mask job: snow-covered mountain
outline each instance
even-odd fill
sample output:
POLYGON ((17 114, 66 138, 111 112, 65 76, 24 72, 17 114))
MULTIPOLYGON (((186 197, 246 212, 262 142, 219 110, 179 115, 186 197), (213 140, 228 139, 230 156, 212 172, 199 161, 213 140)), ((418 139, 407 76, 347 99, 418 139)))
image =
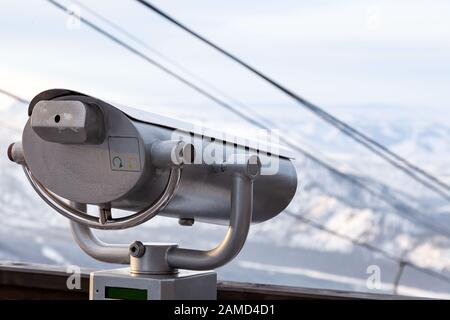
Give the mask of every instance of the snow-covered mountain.
MULTIPOLYGON (((401 272, 396 293, 450 298, 450 205, 413 182, 408 178, 366 152, 337 131, 310 115, 294 112, 292 107, 269 108, 265 108, 259 111, 278 125, 282 134, 287 134, 322 161, 336 168, 338 173, 301 154, 297 155, 296 164, 300 181, 296 197, 286 211, 270 221, 252 226, 248 242, 237 259, 219 270, 219 277, 225 279, 312 287, 367 291, 393 292, 402 259, 427 270, 421 270, 406 264, 401 272), (374 289, 366 285, 374 266, 380 270, 381 285, 374 289), (383 252, 373 251, 374 246, 383 252), (305 218, 314 223, 305 223, 305 218), (325 228, 333 233, 319 229, 325 228)), ((26 107, 21 104, 0 107, 0 176, 0 259, 98 267, 104 266, 85 255, 72 241, 67 221, 49 209, 33 192, 19 166, 9 162, 5 154, 8 144, 20 139, 21 130, 26 120, 26 107)), ((401 113, 392 115, 386 108, 378 109, 369 107, 365 110, 347 108, 339 109, 340 116, 387 146, 450 183, 450 171, 444 164, 450 153, 450 126, 438 120, 409 117, 401 113)), ((225 227, 199 224, 189 228, 179 226, 176 220, 158 217, 148 223, 131 230, 115 232, 99 232, 101 237, 116 242, 139 240, 177 242, 183 245, 209 248, 219 241, 225 232, 225 227)), ((191 109, 153 107, 151 111, 164 113, 203 123, 208 126, 226 130, 223 118, 233 125, 232 130, 245 132, 247 126, 227 114, 216 112, 205 115, 199 106, 191 109)))

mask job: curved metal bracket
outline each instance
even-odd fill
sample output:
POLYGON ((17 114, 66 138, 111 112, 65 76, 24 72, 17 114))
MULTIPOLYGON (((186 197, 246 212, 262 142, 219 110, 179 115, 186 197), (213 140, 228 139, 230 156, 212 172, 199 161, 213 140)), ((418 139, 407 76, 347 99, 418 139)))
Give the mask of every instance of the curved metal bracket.
MULTIPOLYGON (((96 237, 88 226, 77 223, 78 222, 71 221, 72 234, 79 247, 87 254, 95 259, 103 262, 112 263, 127 264, 130 262, 129 247, 128 245, 104 243, 96 237)), ((72 202, 73 207, 83 212, 86 212, 86 205, 72 202)))
POLYGON ((173 248, 169 250, 167 256, 168 264, 173 268, 196 270, 207 270, 216 268, 222 266, 234 258, 241 250, 246 240, 251 222, 252 217, 253 195, 253 180, 245 174, 233 174, 232 180, 230 224, 226 235, 224 239, 216 248, 207 251, 179 248, 173 248))
POLYGON ((114 218, 109 217, 105 219, 94 217, 74 207, 69 205, 52 193, 35 178, 26 164, 22 164, 26 176, 34 189, 41 198, 51 207, 59 213, 77 223, 85 225, 91 228, 102 229, 123 229, 133 227, 145 222, 156 216, 159 211, 163 210, 174 196, 180 181, 181 175, 181 167, 177 166, 170 167, 170 173, 167 185, 161 195, 152 205, 126 217, 114 218))
MULTIPOLYGON (((231 207, 230 224, 226 235, 224 239, 216 248, 207 251, 179 248, 175 247, 169 250, 166 257, 168 265, 175 269, 206 270, 217 268, 225 264, 234 258, 241 250, 246 240, 251 222, 252 216, 253 194, 253 179, 245 174, 235 173, 232 178, 231 203, 231 207)), ((100 261, 114 263, 126 264, 130 263, 129 245, 122 245, 108 244, 101 241, 94 235, 88 226, 82 225, 75 222, 71 222, 72 233, 77 243, 83 251, 92 257, 100 261)), ((85 206, 81 204, 74 204, 81 210, 85 210, 85 206)))
MULTIPOLYGON (((169 268, 177 269, 206 270, 217 268, 227 263, 235 257, 241 250, 246 240, 251 222, 252 218, 253 200, 253 181, 260 173, 260 164, 259 159, 250 158, 245 165, 238 165, 233 168, 231 191, 231 203, 230 224, 226 235, 222 242, 215 248, 207 251, 179 248, 175 246, 169 249, 164 257, 169 268)), ((73 234, 76 241, 83 251, 95 259, 106 262, 128 264, 130 261, 129 245, 118 245, 108 244, 101 241, 94 235, 88 226, 72 222, 71 225, 73 234)), ((86 211, 85 205, 81 204, 73 204, 81 212, 86 211)), ((152 269, 147 271, 151 273, 152 269)))

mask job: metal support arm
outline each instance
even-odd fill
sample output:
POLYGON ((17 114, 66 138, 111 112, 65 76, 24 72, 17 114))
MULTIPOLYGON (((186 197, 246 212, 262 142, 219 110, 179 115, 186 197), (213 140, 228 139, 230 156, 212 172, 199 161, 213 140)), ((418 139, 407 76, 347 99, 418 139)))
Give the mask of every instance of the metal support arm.
MULTIPOLYGON (((167 251, 165 258, 168 266, 173 269, 208 270, 219 267, 227 263, 235 257, 241 250, 246 240, 252 219, 253 199, 253 179, 260 175, 260 161, 256 158, 252 164, 250 160, 244 165, 235 166, 233 176, 232 174, 230 224, 226 235, 222 242, 216 247, 206 251, 173 247, 167 251)), ((130 258, 129 245, 118 245, 108 244, 101 241, 94 235, 89 227, 75 222, 71 222, 72 231, 76 241, 85 253, 98 260, 105 262, 127 264, 130 262, 130 258)), ((73 203, 76 208, 81 211, 86 211, 86 205, 73 203)))
MULTIPOLYGON (((225 264, 234 258, 241 250, 246 240, 251 222, 252 217, 253 195, 253 183, 252 179, 245 175, 238 173, 233 175, 232 179, 230 224, 226 235, 223 241, 215 248, 207 251, 179 248, 172 248, 167 255, 167 261, 170 266, 175 269, 206 270, 217 268, 225 264)), ((73 235, 77 243, 84 252, 94 258, 100 261, 112 263, 127 264, 130 262, 129 245, 108 244, 103 242, 97 238, 89 227, 75 222, 71 221, 71 226, 73 235)), ((86 206, 82 204, 73 204, 80 210, 86 210, 86 206)))
MULTIPOLYGON (((72 234, 79 247, 87 254, 93 258, 102 262, 124 264, 129 264, 130 260, 129 249, 129 245, 119 244, 114 244, 104 243, 95 236, 90 227, 78 223, 70 220, 71 226, 72 234)), ((86 212, 86 205, 72 202, 72 206, 81 211, 86 212)))
POLYGON ((196 270, 210 270, 222 266, 234 258, 241 250, 246 240, 248 233, 252 217, 253 195, 253 182, 251 178, 246 175, 239 173, 235 173, 232 179, 230 224, 226 235, 223 241, 215 248, 207 251, 179 248, 172 248, 167 255, 168 264, 173 268, 196 270))

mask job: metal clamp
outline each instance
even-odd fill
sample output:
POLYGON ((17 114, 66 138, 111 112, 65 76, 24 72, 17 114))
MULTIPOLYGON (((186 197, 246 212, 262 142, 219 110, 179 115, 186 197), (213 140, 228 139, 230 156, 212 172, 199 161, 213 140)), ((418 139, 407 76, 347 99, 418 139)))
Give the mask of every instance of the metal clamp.
POLYGON ((26 164, 23 164, 24 172, 30 183, 39 196, 51 207, 59 213, 69 219, 75 222, 92 228, 101 229, 123 229, 133 227, 143 223, 151 219, 164 209, 173 197, 178 187, 180 181, 182 168, 178 166, 174 166, 170 167, 170 173, 166 187, 158 199, 150 206, 128 216, 117 218, 113 218, 107 214, 101 214, 99 218, 88 214, 66 203, 52 193, 35 178, 26 164))

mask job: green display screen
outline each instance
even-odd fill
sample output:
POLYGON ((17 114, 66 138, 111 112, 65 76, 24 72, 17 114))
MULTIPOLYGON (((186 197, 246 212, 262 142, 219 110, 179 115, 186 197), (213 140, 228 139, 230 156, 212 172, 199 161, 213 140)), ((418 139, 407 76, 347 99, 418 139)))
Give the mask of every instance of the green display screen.
POLYGON ((105 287, 105 298, 110 299, 132 300, 147 300, 148 298, 147 294, 147 290, 143 289, 130 288, 116 287, 105 287))

